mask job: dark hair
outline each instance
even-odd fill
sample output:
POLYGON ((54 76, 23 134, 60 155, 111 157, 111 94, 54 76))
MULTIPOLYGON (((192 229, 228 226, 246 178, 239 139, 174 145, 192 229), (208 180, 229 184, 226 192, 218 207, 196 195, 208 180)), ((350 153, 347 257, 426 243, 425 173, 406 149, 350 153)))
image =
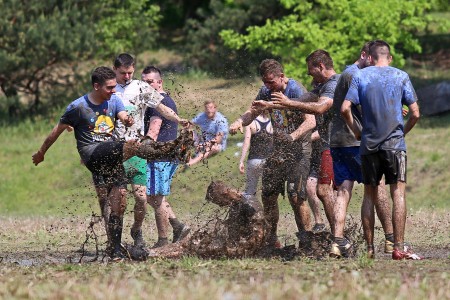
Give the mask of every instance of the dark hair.
POLYGON ((390 55, 390 47, 388 43, 386 41, 382 40, 375 40, 370 46, 369 51, 369 55, 372 56, 375 61, 379 61, 378 60, 380 56, 384 56, 389 57, 390 55))
POLYGON ((263 77, 269 74, 273 75, 278 76, 284 73, 283 66, 277 61, 273 59, 264 59, 259 66, 259 72, 261 77, 263 77))
POLYGON ((116 74, 115 73, 111 68, 103 66, 102 66, 95 68, 91 75, 91 81, 93 86, 96 83, 102 85, 108 80, 114 79, 116 78, 116 74))
POLYGON ((154 73, 158 73, 161 77, 162 75, 161 70, 158 68, 152 65, 148 65, 150 66, 146 66, 143 70, 142 73, 145 74, 154 73))
POLYGON ((126 67, 134 66, 135 65, 135 61, 133 57, 130 54, 126 53, 121 53, 115 58, 114 62, 114 66, 115 68, 119 68, 123 66, 126 67))
POLYGON ((329 70, 334 68, 333 61, 330 55, 327 51, 321 49, 317 49, 319 50, 316 50, 307 56, 309 57, 306 58, 306 62, 311 64, 312 66, 317 67, 322 63, 325 67, 325 68, 329 70))
POLYGON ((360 52, 366 52, 364 53, 369 54, 370 46, 373 45, 374 41, 369 41, 365 43, 364 44, 362 48, 361 48, 360 52))

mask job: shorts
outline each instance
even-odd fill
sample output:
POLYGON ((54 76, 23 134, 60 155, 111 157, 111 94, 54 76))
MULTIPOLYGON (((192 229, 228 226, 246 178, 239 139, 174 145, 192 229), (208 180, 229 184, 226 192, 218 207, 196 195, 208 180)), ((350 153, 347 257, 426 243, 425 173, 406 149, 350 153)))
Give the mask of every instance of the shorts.
POLYGON ((352 181, 362 182, 361 157, 359 153, 359 146, 354 146, 352 147, 335 147, 331 148, 331 153, 333 161, 333 167, 335 183, 339 187, 345 180, 352 181))
POLYGON ((306 200, 306 184, 309 173, 310 159, 311 154, 310 150, 306 151, 301 151, 293 154, 281 151, 275 151, 267 158, 262 177, 262 196, 269 196, 281 194, 285 195, 285 182, 287 182, 287 189, 289 198, 290 197, 298 194, 299 200, 306 200))
POLYGON ((170 188, 173 176, 178 166, 178 164, 174 162, 153 162, 147 162, 147 195, 152 196, 158 195, 165 196, 170 194, 170 188))
POLYGON ((334 181, 333 162, 330 152, 330 150, 325 150, 319 155, 314 155, 313 159, 311 159, 311 163, 309 177, 318 178, 318 184, 330 184, 334 181))
POLYGON ((377 186, 382 178, 383 174, 385 175, 385 184, 394 184, 400 181, 406 183, 406 175, 407 157, 405 151, 397 150, 380 150, 378 152, 366 155, 361 155, 362 163, 362 171, 363 183, 368 185, 377 186))
POLYGON ((93 176, 93 180, 96 187, 106 185, 110 185, 123 187, 126 183, 125 172, 122 161, 123 159, 123 147, 125 142, 121 141, 105 141, 98 144, 90 156, 89 160, 85 163, 86 167, 90 170, 93 176))
POLYGON ((147 161, 144 159, 140 158, 136 156, 134 156, 129 159, 123 163, 126 175, 127 181, 127 183, 132 184, 138 185, 145 186, 147 182, 147 161))

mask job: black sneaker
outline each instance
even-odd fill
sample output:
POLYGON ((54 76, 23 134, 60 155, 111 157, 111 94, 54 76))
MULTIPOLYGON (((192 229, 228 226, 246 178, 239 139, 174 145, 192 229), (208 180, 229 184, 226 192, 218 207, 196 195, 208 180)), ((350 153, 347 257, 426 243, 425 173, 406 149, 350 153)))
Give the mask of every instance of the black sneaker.
POLYGON ((349 251, 352 247, 352 244, 347 240, 346 239, 346 243, 344 246, 340 246, 336 243, 334 241, 331 245, 329 256, 331 257, 338 258, 345 257, 345 258, 349 257, 349 251))
POLYGON ((326 228, 325 224, 321 223, 317 223, 313 226, 312 231, 314 233, 318 233, 323 232, 326 228))
POLYGON ((180 241, 184 239, 190 232, 190 227, 185 224, 184 224, 178 228, 173 230, 173 243, 175 243, 180 241))
POLYGON ((137 247, 145 247, 146 245, 145 241, 143 239, 142 231, 141 229, 137 230, 130 229, 130 234, 134 241, 134 246, 137 247))
POLYGON ((113 251, 111 255, 111 261, 114 262, 119 262, 123 261, 126 257, 123 254, 121 250, 117 250, 117 249, 113 251))

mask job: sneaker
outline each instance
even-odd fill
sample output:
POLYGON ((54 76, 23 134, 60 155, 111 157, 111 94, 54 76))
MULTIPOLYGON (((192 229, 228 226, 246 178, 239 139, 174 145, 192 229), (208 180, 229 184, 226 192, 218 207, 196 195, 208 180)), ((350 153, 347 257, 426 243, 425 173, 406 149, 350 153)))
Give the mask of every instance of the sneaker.
POLYGON ((405 259, 410 260, 423 260, 424 258, 414 253, 409 249, 405 246, 403 251, 396 249, 393 250, 392 255, 392 259, 395 260, 401 260, 405 259))
POLYGON ((173 230, 173 243, 175 243, 180 241, 184 239, 190 232, 190 227, 185 224, 184 224, 178 228, 173 230))
POLYGON ((141 229, 137 230, 130 229, 130 234, 134 241, 134 246, 137 247, 145 247, 146 245, 145 241, 143 239, 142 231, 141 229))
POLYGON ((168 239, 166 238, 164 239, 158 239, 158 240, 151 248, 153 249, 161 247, 168 245, 168 239))
POLYGON ((319 233, 324 231, 326 227, 325 224, 321 223, 317 223, 313 226, 312 231, 314 233, 319 233))
POLYGON ((329 255, 330 257, 339 258, 344 257, 348 257, 349 255, 348 250, 352 247, 351 243, 347 240, 347 242, 344 246, 340 246, 336 243, 332 242, 331 247, 329 255))
POLYGON ((394 243, 388 240, 385 240, 385 244, 384 251, 386 253, 392 253, 394 249, 394 243))

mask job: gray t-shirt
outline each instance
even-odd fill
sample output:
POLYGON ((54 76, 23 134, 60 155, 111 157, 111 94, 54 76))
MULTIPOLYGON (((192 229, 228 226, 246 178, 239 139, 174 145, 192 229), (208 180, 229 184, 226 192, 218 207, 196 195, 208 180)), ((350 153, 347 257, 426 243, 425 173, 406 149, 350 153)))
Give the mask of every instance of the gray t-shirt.
MULTIPOLYGON (((331 133, 330 140, 330 145, 332 148, 339 147, 349 147, 360 146, 360 142, 355 137, 353 133, 347 125, 340 112, 342 104, 349 89, 353 77, 355 73, 359 72, 359 67, 354 64, 347 67, 342 73, 337 83, 334 96, 332 111, 331 133)), ((353 117, 360 127, 361 129, 361 114, 359 108, 353 104, 351 108, 353 117)))

